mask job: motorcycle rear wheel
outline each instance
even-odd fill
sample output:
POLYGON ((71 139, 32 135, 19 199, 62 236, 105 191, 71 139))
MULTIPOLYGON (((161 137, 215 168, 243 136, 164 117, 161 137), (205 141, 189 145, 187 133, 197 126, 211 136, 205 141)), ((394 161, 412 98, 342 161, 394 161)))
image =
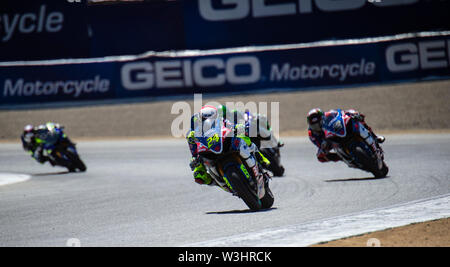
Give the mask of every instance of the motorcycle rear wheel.
POLYGON ((374 159, 365 152, 362 148, 358 146, 354 149, 353 153, 363 166, 365 170, 372 173, 375 177, 376 178, 382 178, 386 177, 389 170, 387 166, 383 161, 383 165, 381 169, 379 168, 377 163, 375 159, 374 159))

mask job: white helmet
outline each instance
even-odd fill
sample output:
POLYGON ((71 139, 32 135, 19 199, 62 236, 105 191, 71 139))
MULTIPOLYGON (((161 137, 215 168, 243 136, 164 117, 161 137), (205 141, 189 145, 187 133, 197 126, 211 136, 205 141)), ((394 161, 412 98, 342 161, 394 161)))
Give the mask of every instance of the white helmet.
POLYGON ((29 133, 33 132, 34 128, 34 126, 30 124, 28 126, 27 124, 24 128, 24 133, 29 133))
POLYGON ((208 105, 204 106, 203 106, 200 111, 200 116, 203 122, 204 121, 208 119, 214 120, 216 119, 218 115, 218 111, 216 107, 208 105))

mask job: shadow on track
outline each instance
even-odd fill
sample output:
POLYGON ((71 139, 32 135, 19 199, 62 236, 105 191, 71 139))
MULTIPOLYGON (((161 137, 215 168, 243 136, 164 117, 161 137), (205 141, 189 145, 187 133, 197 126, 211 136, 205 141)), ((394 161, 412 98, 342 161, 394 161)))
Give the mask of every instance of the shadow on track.
POLYGON ((29 174, 32 175, 34 177, 47 176, 51 176, 62 175, 71 173, 67 171, 66 171, 63 171, 59 172, 53 172, 45 173, 29 174))
POLYGON ((379 178, 374 177, 370 177, 356 178, 351 178, 337 179, 325 180, 325 182, 341 182, 358 181, 363 181, 376 180, 380 180, 385 179, 390 177, 388 176, 379 178))
POLYGON ((272 208, 260 210, 258 211, 253 211, 249 209, 243 210, 237 210, 225 211, 211 212, 207 212, 205 213, 209 215, 212 214, 220 214, 218 215, 225 214, 239 214, 254 213, 265 212, 269 212, 269 211, 277 209, 278 208, 273 207, 272 208))

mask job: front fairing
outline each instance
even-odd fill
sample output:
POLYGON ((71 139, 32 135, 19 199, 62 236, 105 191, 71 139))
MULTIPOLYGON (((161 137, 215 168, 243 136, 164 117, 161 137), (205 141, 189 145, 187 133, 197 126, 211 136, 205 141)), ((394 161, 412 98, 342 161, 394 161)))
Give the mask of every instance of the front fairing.
POLYGON ((59 129, 54 131, 42 131, 38 132, 36 140, 37 143, 41 145, 45 149, 53 149, 58 142, 62 137, 62 133, 59 129))
POLYGON ((322 127, 324 131, 325 137, 326 138, 331 138, 336 136, 342 138, 346 137, 347 133, 346 124, 346 120, 344 119, 343 112, 339 109, 336 111, 330 112, 326 114, 325 118, 324 118, 322 127))
POLYGON ((223 124, 221 118, 217 118, 213 125, 210 129, 202 129, 202 125, 199 125, 195 131, 196 133, 197 143, 199 146, 198 151, 209 151, 218 154, 222 153, 223 149, 223 130, 222 132, 223 124))

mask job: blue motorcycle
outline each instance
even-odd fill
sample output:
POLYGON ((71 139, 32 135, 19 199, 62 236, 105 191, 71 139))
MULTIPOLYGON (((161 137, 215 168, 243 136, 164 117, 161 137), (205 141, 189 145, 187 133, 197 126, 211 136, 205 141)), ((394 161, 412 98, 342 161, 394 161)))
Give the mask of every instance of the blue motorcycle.
POLYGON ((205 166, 208 172, 215 181, 222 189, 239 197, 245 202, 250 209, 255 211, 272 207, 274 201, 274 197, 269 187, 269 183, 270 177, 268 173, 263 171, 262 166, 258 164, 260 173, 255 173, 246 164, 239 154, 239 150, 240 142, 244 142, 241 138, 233 137, 235 133, 233 130, 225 126, 221 118, 217 118, 210 129, 195 130, 201 132, 201 136, 196 138, 197 148, 197 152, 200 156, 200 159, 205 166))
POLYGON ((358 168, 371 173, 377 178, 382 178, 387 176, 389 169, 384 160, 384 153, 380 145, 375 138, 372 137, 370 132, 356 119, 346 114, 341 110, 339 109, 335 111, 326 113, 323 123, 322 128, 324 130, 325 138, 332 143, 333 148, 341 159, 350 167, 358 168), (371 144, 366 141, 369 137, 374 141, 371 144))
POLYGON ((80 158, 76 149, 76 145, 69 140, 66 135, 61 128, 56 127, 51 124, 47 124, 47 128, 42 129, 38 130, 37 136, 36 140, 37 144, 42 145, 43 149, 51 164, 61 166, 67 168, 69 172, 75 172, 78 170, 82 172, 86 172, 87 168, 83 161, 80 158))

